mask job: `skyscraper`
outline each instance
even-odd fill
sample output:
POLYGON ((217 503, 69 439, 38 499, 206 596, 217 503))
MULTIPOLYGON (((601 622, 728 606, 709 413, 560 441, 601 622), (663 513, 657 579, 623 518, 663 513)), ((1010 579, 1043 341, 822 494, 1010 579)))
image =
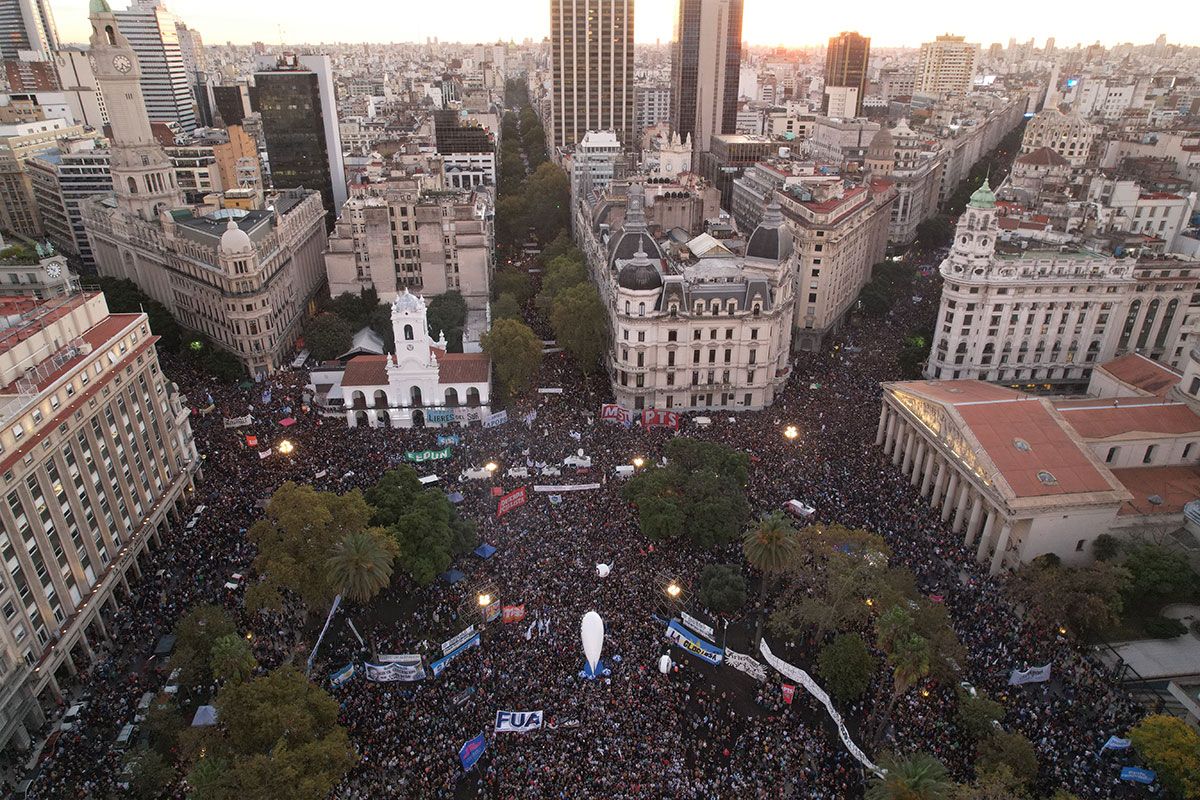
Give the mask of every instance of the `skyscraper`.
POLYGON ((741 60, 742 0, 679 0, 672 54, 671 122, 673 130, 684 140, 690 135, 696 152, 708 151, 712 135, 735 132, 736 126, 737 100, 741 60))
POLYGON ((936 37, 936 41, 921 44, 915 83, 915 93, 933 95, 968 92, 972 86, 975 69, 979 55, 979 44, 965 42, 965 37, 947 34, 936 37))
POLYGON ((135 0, 130 8, 115 13, 120 32, 129 42, 141 66, 141 86, 146 110, 151 121, 177 125, 188 134, 197 127, 195 108, 192 93, 192 78, 188 74, 180 44, 177 19, 160 0, 135 0))
POLYGON ((0 0, 0 59, 9 60, 17 59, 19 50, 32 50, 46 52, 58 48, 58 36, 48 0, 0 0))
POLYGON ((870 49, 870 39, 855 32, 843 32, 828 41, 824 76, 825 84, 825 94, 823 100, 823 111, 829 115, 831 95, 843 94, 845 106, 849 107, 850 92, 845 90, 854 90, 853 112, 846 116, 861 116, 863 99, 867 84, 867 72, 870 49), (841 89, 841 92, 831 92, 831 89, 841 89))
POLYGON ((320 191, 326 211, 326 227, 331 232, 339 210, 347 198, 347 190, 331 69, 328 56, 298 56, 289 53, 280 59, 275 69, 254 73, 255 84, 251 94, 253 108, 260 113, 266 142, 267 158, 274 188, 302 188, 320 191))
POLYGON ((550 128, 550 144, 552 148, 577 145, 589 130, 614 130, 624 148, 634 149, 634 0, 551 0, 552 121, 550 128))

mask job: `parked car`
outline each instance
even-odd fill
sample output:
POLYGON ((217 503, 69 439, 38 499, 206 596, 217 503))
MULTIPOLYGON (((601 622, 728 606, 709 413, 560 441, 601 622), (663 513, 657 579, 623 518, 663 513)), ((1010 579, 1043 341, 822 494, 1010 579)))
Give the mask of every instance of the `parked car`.
POLYGON ((521 478, 529 478, 529 469, 524 466, 513 466, 506 470, 505 476, 512 478, 520 477, 521 478))
POLYGON ((133 723, 127 723, 122 728, 117 738, 114 746, 118 749, 123 750, 128 748, 132 742, 135 726, 133 723))
POLYGON ((812 517, 815 513, 815 508, 800 501, 792 498, 785 503, 784 510, 788 513, 800 519, 806 520, 812 517))
POLYGON ((134 723, 140 723, 145 720, 155 696, 155 692, 147 692, 143 694, 137 707, 137 711, 134 718, 134 723))
POLYGON ((581 454, 569 456, 563 461, 563 465, 567 467, 574 467, 578 469, 587 469, 591 467, 592 463, 591 458, 581 454))
POLYGON ((78 725, 80 717, 87 704, 86 702, 79 702, 70 706, 64 714, 59 723, 59 730, 64 731, 69 731, 78 725))

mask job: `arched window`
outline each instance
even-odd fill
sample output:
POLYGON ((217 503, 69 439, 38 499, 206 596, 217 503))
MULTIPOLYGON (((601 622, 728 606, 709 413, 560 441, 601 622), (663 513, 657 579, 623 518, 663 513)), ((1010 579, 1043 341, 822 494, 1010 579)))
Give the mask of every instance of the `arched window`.
POLYGON ((639 302, 638 311, 638 316, 645 316, 646 307, 644 302, 639 302))
POLYGON ((111 25, 105 27, 105 32, 108 44, 112 45, 116 45, 114 29, 111 25))
POLYGON ((388 400, 386 392, 381 389, 374 392, 374 401, 376 408, 388 406, 388 400))
POLYGON ((406 324, 404 327, 404 341, 414 341, 414 334, 412 325, 406 324))
POLYGON ((471 407, 478 407, 480 404, 480 391, 475 387, 469 387, 467 391, 467 405, 471 407))
POLYGON ((128 189, 130 194, 133 195, 137 194, 137 187, 135 179, 131 175, 127 180, 128 189))
POLYGON ((412 386, 410 390, 411 404, 412 406, 417 407, 422 406, 422 396, 420 387, 416 386, 412 386))
POLYGON ((625 302, 624 313, 629 316, 631 312, 631 306, 630 301, 626 300, 625 302))
POLYGON ((445 405, 449 407, 454 407, 459 405, 458 394, 456 388, 448 388, 445 392, 445 405))

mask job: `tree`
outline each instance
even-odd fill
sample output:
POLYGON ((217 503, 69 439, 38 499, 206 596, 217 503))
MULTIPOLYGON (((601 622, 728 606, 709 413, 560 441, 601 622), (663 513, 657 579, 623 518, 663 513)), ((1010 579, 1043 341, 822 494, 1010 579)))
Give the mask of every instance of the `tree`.
POLYGON ((1109 561, 1115 558, 1120 553, 1121 547, 1121 540, 1110 534, 1105 533, 1099 535, 1093 540, 1092 547, 1093 554, 1098 561, 1109 561))
POLYGON ((588 282, 563 290, 554 301, 550 319, 558 343, 574 357, 585 374, 591 374, 600 363, 601 358, 606 351, 607 327, 607 314, 596 287, 588 282))
POLYGON ((462 353, 463 333, 467 318, 467 304, 460 291, 449 290, 433 298, 427 308, 427 317, 430 336, 436 340, 439 333, 443 333, 447 341, 447 352, 462 353))
POLYGON ((1179 718, 1164 714, 1146 716, 1128 733, 1134 747, 1149 767, 1155 770, 1161 783, 1176 796, 1189 800, 1200 798, 1200 735, 1179 718))
POLYGON ((395 540, 381 528, 372 528, 364 531, 349 533, 337 544, 328 560, 329 579, 336 589, 349 600, 365 603, 389 585, 391 579, 393 562, 399 549, 395 540))
POLYGON ((229 770, 229 761, 219 756, 205 754, 198 759, 188 774, 187 781, 191 789, 188 800, 232 800, 235 796, 235 782, 229 770))
POLYGON ((587 283, 587 272, 582 261, 576 261, 564 255, 556 258, 548 264, 542 283, 542 288, 537 296, 536 301, 537 307, 545 313, 550 312, 558 296, 567 290, 583 284, 587 283))
POLYGON ((155 800, 161 796, 165 789, 175 781, 175 770, 171 763, 156 751, 148 748, 139 748, 127 757, 127 763, 131 765, 132 769, 129 781, 129 790, 133 797, 143 800, 155 800))
POLYGON ((305 346, 309 351, 311 356, 319 361, 324 361, 336 358, 350 349, 355 331, 346 320, 332 313, 322 313, 308 319, 304 324, 303 331, 305 346))
POLYGON ((493 322, 491 330, 481 336, 482 349, 493 360, 498 378, 511 400, 528 390, 541 362, 542 356, 542 344, 530 328, 518 321, 506 319, 493 322))
POLYGON ((798 552, 796 533, 789 520, 778 511, 761 518, 758 523, 747 530, 743 538, 743 551, 749 564, 762 573, 759 590, 758 609, 753 649, 757 650, 764 621, 765 603, 769 583, 772 577, 780 573, 792 564, 798 552))
POLYGON ((171 664, 180 669, 180 681, 183 686, 196 687, 210 683, 213 679, 210 656, 214 642, 223 636, 237 633, 230 615, 222 608, 214 605, 201 605, 190 610, 181 617, 175 627, 176 642, 171 664))
POLYGON ((512 295, 519 304, 523 304, 533 296, 533 288, 527 273, 514 269, 505 268, 497 271, 493 283, 497 296, 508 294, 512 295))
POLYGON ((1161 601, 1187 591, 1196 584, 1197 578, 1184 556, 1161 545, 1143 544, 1129 549, 1123 564, 1133 578, 1128 587, 1128 597, 1143 602, 1161 601))
POLYGON ((338 589, 330 583, 327 561, 335 546, 346 534, 364 530, 372 512, 358 490, 342 495, 317 491, 310 486, 301 486, 289 481, 276 490, 268 504, 265 516, 250 528, 248 538, 259 548, 254 567, 265 579, 253 596, 248 593, 247 605, 278 607, 281 601, 279 590, 286 589, 297 595, 310 614, 320 610, 331 602, 338 589))
POLYGON ((565 172, 554 164, 547 162, 540 164, 526 182, 523 194, 527 205, 529 225, 534 228, 540 242, 549 243, 562 231, 569 227, 570 200, 570 184, 565 172))
POLYGON ((881 741, 890 721, 896 702, 920 681, 929 674, 931 654, 928 640, 916 633, 916 623, 907 609, 898 605, 890 608, 876 620, 877 645, 885 654, 893 672, 893 684, 888 703, 882 714, 875 736, 876 743, 881 741))
POLYGON ((523 319, 523 314, 522 309, 516 298, 512 293, 505 292, 500 294, 497 300, 492 303, 491 314, 493 322, 504 319, 510 319, 519 321, 523 319))
POLYGON ((850 702, 856 701, 865 693, 878 666, 877 660, 870 652, 862 638, 856 634, 843 634, 836 637, 821 649, 818 659, 818 672, 831 694, 840 700, 850 702))
POLYGON ((958 712, 959 720, 965 730, 973 737, 978 740, 990 736, 996 729, 994 723, 1003 719, 1005 711, 1003 705, 979 694, 973 697, 964 693, 959 697, 958 712))
POLYGON ((396 544, 396 562, 418 585, 427 586, 449 567, 455 557, 468 552, 477 545, 478 537, 474 524, 460 518, 443 492, 426 490, 419 482, 416 472, 410 466, 405 465, 384 473, 376 484, 368 490, 366 496, 373 509, 372 523, 383 527, 394 539, 396 544))
POLYGON ((502 172, 500 178, 501 195, 496 204, 494 232, 497 247, 506 250, 516 250, 523 242, 528 230, 528 214, 525 201, 522 195, 515 191, 524 173, 524 169, 518 158, 510 159, 502 157, 502 172))
POLYGON ((154 700, 147 713, 142 729, 147 734, 150 746, 163 757, 170 759, 178 743, 179 737, 186 728, 184 720, 170 695, 161 693, 154 700))
POLYGON ((902 378, 910 380, 920 379, 923 365, 929 353, 929 336, 919 333, 910 333, 903 341, 903 345, 897 356, 897 363, 902 378))
POLYGON ((1000 764, 992 769, 979 773, 971 784, 961 787, 954 796, 955 800, 1029 800, 1029 795, 1020 779, 1015 775, 1007 764, 1000 764))
POLYGON ((569 260, 582 264, 585 260, 583 254, 574 243, 566 230, 560 232, 554 239, 542 249, 538 256, 539 262, 545 267, 560 256, 565 256, 569 260))
POLYGON ((226 684, 218 695, 216 703, 223 736, 214 743, 214 755, 227 759, 236 797, 240 800, 261 800, 284 797, 294 800, 323 800, 357 760, 345 729, 338 724, 339 707, 336 701, 292 667, 283 667, 265 676, 241 683, 226 684))
POLYGON ((97 280, 111 313, 139 313, 144 311, 147 315, 151 332, 159 337, 158 346, 167 351, 176 351, 182 344, 183 332, 167 307, 146 295, 135 283, 130 280, 101 276, 97 280))
POLYGON ((252 675, 258 664, 246 639, 236 634, 229 634, 214 640, 211 651, 211 666, 214 676, 223 683, 244 681, 252 675))
POLYGON ((704 606, 715 613, 732 613, 737 611, 744 605, 746 597, 745 579, 740 569, 733 565, 711 564, 705 567, 701 574, 699 584, 699 597, 704 606))
POLYGON ((954 229, 948 216, 940 214, 924 220, 917 225, 916 230, 917 241, 924 249, 932 249, 944 246, 948 244, 954 233, 954 229))
POLYGON ((1026 607, 1031 616, 1042 626, 1052 629, 1064 624, 1078 635, 1086 636, 1117 623, 1123 608, 1123 595, 1131 581, 1130 570, 1108 563, 1101 562, 1090 566, 1076 568, 1048 565, 1036 561, 1021 568, 1013 577, 1010 584, 1014 594, 1026 607))
POLYGON ((1023 735, 1017 732, 994 731, 991 735, 981 740, 977 746, 976 770, 980 773, 990 772, 1002 766, 1008 768, 1016 779, 1022 784, 1027 784, 1036 779, 1038 771, 1037 753, 1032 743, 1023 735))
POLYGON ((887 771, 885 776, 872 776, 866 795, 867 800, 949 800, 954 784, 941 762, 926 753, 918 752, 906 758, 891 756, 881 759, 881 766, 887 771))

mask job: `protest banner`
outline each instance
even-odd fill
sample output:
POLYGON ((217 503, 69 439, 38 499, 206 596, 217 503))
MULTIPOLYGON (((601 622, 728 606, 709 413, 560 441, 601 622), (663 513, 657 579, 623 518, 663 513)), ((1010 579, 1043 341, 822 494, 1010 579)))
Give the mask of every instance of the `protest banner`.
POLYGON ((643 410, 641 420, 643 427, 669 427, 677 430, 679 426, 679 416, 678 412, 664 410, 650 409, 643 410))
POLYGON ((496 517, 500 517, 509 512, 525 504, 527 500, 525 487, 521 487, 502 496, 498 501, 496 517))
POLYGON ((672 620, 669 624, 664 636, 682 649, 712 664, 717 665, 723 661, 723 652, 701 639, 695 634, 683 627, 679 622, 672 620))
POLYGON ((494 731, 499 732, 505 732, 524 733, 541 728, 543 723, 543 714, 541 710, 524 712, 520 711, 505 711, 501 710, 496 713, 494 731))
POLYGON ((502 623, 510 623, 522 621, 526 617, 525 604, 513 605, 504 606, 502 610, 502 623))

